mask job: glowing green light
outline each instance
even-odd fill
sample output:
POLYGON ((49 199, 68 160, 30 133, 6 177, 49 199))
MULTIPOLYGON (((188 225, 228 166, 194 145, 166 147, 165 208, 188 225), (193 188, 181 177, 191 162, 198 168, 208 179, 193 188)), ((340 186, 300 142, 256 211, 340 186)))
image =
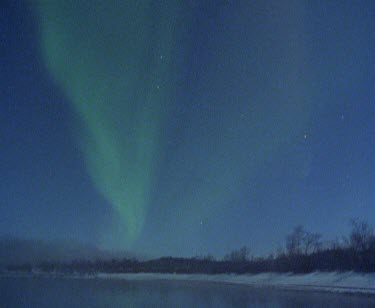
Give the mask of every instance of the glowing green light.
POLYGON ((84 155, 88 171, 96 188, 112 205, 121 217, 125 227, 124 242, 132 242, 139 235, 144 221, 153 179, 154 158, 158 144, 158 136, 163 119, 168 90, 162 85, 168 70, 168 54, 173 43, 171 17, 174 9, 170 4, 158 13, 152 7, 152 1, 115 1, 116 7, 107 1, 41 1, 38 6, 40 21, 41 47, 44 59, 48 69, 54 78, 66 93, 83 124, 83 130, 76 133, 84 155))

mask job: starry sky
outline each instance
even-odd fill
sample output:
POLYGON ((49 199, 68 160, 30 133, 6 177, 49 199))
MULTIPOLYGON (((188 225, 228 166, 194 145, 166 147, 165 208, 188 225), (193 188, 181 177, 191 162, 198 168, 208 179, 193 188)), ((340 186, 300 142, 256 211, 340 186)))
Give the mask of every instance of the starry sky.
POLYGON ((364 218, 375 226, 375 1, 369 1, 239 1, 76 1, 16 1, 4 0, 0 8, 0 234, 49 240, 76 239, 110 249, 122 249, 149 256, 191 256, 209 254, 219 257, 233 249, 246 245, 257 255, 267 254, 284 245, 286 235, 299 223, 312 232, 322 233, 326 241, 349 233, 351 218, 364 218))

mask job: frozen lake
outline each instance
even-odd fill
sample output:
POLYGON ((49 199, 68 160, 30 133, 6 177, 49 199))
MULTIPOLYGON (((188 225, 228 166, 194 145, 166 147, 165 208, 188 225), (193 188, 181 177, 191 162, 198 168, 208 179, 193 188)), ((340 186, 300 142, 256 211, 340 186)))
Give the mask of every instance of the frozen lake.
POLYGON ((320 307, 375 307, 375 297, 329 293, 278 290, 271 288, 256 288, 249 286, 197 281, 168 281, 148 280, 130 281, 118 279, 91 279, 48 277, 28 277, 0 277, 0 297, 1 307, 320 307))

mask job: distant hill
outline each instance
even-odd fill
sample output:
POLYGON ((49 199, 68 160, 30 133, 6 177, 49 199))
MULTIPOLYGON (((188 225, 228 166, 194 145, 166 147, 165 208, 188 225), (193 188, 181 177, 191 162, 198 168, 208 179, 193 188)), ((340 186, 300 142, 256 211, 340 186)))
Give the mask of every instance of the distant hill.
POLYGON ((21 264, 25 263, 36 264, 44 261, 57 262, 65 262, 77 259, 94 260, 98 259, 123 258, 134 258, 135 255, 125 252, 114 252, 100 249, 93 245, 77 242, 79 241, 63 241, 49 242, 41 240, 31 239, 22 239, 8 236, 6 237, 0 237, 0 265, 17 264, 21 264))

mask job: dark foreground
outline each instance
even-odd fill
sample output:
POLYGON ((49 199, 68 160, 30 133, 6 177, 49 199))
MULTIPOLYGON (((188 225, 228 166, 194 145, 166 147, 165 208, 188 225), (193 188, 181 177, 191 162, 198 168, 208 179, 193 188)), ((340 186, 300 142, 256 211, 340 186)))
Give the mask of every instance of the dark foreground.
POLYGON ((87 279, 67 277, 19 276, 21 277, 0 277, 0 299, 3 307, 375 307, 375 298, 366 296, 280 290, 269 288, 255 288, 248 286, 208 282, 186 281, 145 280, 133 281, 118 279, 87 279))

